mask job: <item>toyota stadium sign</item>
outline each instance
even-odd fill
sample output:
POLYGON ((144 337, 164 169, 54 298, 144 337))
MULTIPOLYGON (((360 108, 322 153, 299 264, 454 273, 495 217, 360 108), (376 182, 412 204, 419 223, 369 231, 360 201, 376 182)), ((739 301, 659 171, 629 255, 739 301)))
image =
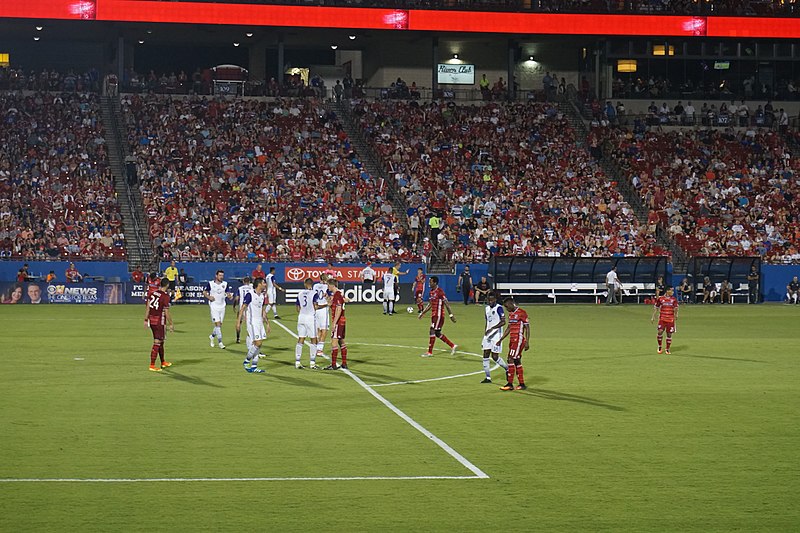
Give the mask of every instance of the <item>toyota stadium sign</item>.
MULTIPOLYGON (((287 266, 285 270, 285 280, 288 282, 302 282, 308 278, 315 279, 319 279, 321 274, 329 269, 327 266, 287 266)), ((363 268, 355 267, 333 267, 332 269, 336 274, 338 280, 344 282, 356 282, 360 281, 360 274, 363 268)), ((373 267, 379 277, 389 270, 385 267, 373 267)))

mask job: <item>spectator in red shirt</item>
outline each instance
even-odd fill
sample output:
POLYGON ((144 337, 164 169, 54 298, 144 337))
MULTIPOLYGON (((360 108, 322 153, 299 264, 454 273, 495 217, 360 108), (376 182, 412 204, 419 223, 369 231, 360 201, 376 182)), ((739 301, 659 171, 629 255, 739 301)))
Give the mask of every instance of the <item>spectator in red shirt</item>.
POLYGON ((253 280, 258 279, 265 279, 266 277, 266 273, 264 272, 261 264, 260 264, 252 271, 251 276, 253 280))
POLYGON ((141 283, 144 279, 144 275, 142 271, 140 269, 136 268, 131 274, 131 278, 133 282, 137 283, 141 283))
POLYGON ((72 283, 76 283, 81 282, 82 278, 79 272, 75 267, 74 263, 70 263, 69 268, 66 270, 65 275, 67 282, 72 283))

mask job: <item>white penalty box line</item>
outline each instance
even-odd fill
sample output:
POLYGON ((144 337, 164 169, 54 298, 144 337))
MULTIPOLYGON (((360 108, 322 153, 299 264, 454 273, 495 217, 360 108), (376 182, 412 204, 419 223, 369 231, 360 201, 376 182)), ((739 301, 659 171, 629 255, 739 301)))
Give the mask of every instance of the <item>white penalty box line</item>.
MULTIPOLYGON (((436 436, 398 408, 348 369, 342 369, 342 371, 369 393, 403 420, 432 441, 474 474, 474 478, 489 479, 488 475, 458 452, 442 440, 436 436)), ((298 335, 279 321, 272 321, 297 340, 298 335)))

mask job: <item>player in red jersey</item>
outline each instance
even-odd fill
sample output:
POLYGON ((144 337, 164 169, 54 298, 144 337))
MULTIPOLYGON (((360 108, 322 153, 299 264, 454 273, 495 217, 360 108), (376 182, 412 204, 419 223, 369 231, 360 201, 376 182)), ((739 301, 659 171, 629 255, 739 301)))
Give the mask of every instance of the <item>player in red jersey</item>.
POLYGON ((148 285, 147 292, 145 299, 148 300, 149 296, 160 289, 162 279, 159 278, 157 272, 151 272, 149 276, 147 281, 148 285))
POLYGON ((657 328, 658 354, 662 354, 662 344, 665 330, 667 335, 666 344, 666 354, 669 356, 672 339, 672 335, 676 330, 676 321, 678 314, 679 301, 673 295, 674 288, 670 286, 666 288, 665 295, 658 297, 655 303, 653 313, 651 317, 651 324, 655 321, 656 312, 659 312, 659 320, 657 328))
POLYGON ((346 327, 345 308, 345 299, 342 292, 338 289, 338 280, 334 277, 329 277, 327 283, 329 290, 331 294, 330 298, 331 322, 331 364, 323 369, 327 370, 348 369, 347 362, 347 346, 345 340, 346 327), (338 353, 341 348, 342 363, 341 366, 337 366, 338 353))
POLYGON ((150 357, 151 361, 149 371, 159 372, 164 368, 172 366, 172 363, 164 361, 165 324, 168 324, 170 332, 174 332, 174 327, 171 315, 169 311, 170 301, 170 297, 168 293, 169 281, 167 278, 162 278, 159 289, 148 295, 144 323, 145 328, 150 328, 154 339, 150 357), (155 365, 156 357, 160 357, 161 367, 157 368, 155 365))
POLYGON ((416 277, 414 281, 414 294, 417 307, 420 313, 424 308, 423 294, 424 294, 426 280, 426 276, 423 272, 423 268, 418 268, 418 272, 416 277))
POLYGON ((431 322, 429 338, 429 350, 421 357, 431 357, 436 338, 438 337, 451 348, 451 355, 455 354, 457 346, 444 335, 441 331, 445 321, 444 309, 446 308, 452 322, 457 322, 444 292, 439 286, 437 276, 431 276, 429 280, 430 288, 429 300, 427 305, 422 309, 418 315, 419 320, 430 308, 431 312, 431 322))
POLYGON ((505 391, 514 390, 514 379, 515 373, 519 383, 515 390, 524 390, 527 388, 524 382, 523 368, 521 360, 523 351, 529 350, 530 330, 530 325, 528 316, 526 311, 519 307, 511 296, 504 300, 504 306, 508 312, 508 326, 504 334, 497 343, 499 346, 507 336, 510 336, 509 351, 507 362, 508 366, 507 375, 507 384, 500 389, 505 391))

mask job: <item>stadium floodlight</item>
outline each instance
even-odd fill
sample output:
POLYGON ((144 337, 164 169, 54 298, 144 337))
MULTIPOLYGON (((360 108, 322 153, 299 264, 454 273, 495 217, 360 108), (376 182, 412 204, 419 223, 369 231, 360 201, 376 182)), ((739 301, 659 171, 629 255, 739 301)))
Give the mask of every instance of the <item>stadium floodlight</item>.
POLYGON ((36 31, 41 31, 43 30, 43 26, 37 26, 35 27, 36 31))
POLYGON ((245 34, 247 38, 252 38, 254 34, 251 32, 249 32, 245 34))
POLYGON ((337 50, 338 49, 338 45, 334 44, 333 44, 329 47, 333 50, 337 50))
POLYGON ((348 36, 350 40, 354 40, 356 39, 356 35, 350 35, 348 36))

